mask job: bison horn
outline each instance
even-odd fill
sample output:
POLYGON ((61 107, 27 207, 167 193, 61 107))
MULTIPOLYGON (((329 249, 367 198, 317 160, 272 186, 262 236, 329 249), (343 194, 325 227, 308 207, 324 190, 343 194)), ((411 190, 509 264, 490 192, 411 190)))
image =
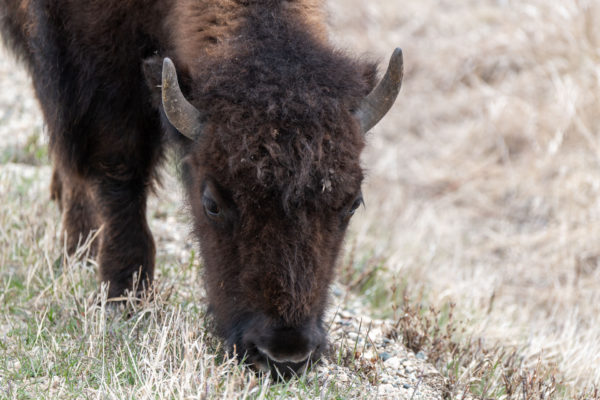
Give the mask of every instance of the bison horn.
POLYGON ((201 136, 202 132, 201 113, 190 103, 185 98, 179 86, 175 66, 170 58, 163 59, 162 80, 162 102, 165 113, 170 123, 182 134, 192 140, 196 140, 201 136))
POLYGON ((403 56, 401 48, 396 48, 390 60, 387 71, 383 79, 373 91, 366 97, 362 101, 355 115, 359 122, 363 133, 367 132, 379 122, 387 113, 394 103, 400 91, 403 75, 403 56))

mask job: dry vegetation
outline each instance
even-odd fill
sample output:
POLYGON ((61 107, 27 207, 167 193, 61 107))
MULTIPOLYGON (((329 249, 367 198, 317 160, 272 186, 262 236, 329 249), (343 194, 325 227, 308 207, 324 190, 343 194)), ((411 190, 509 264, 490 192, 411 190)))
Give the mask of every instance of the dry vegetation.
POLYGON ((65 260, 59 241, 58 211, 48 200, 49 169, 40 116, 25 74, 9 72, 14 65, 4 53, 0 60, 0 398, 213 398, 348 398, 356 396, 402 398, 460 397, 533 399, 542 398, 599 398, 593 387, 600 386, 600 136, 600 6, 597 1, 553 0, 375 1, 329 0, 332 34, 341 47, 386 59, 395 45, 404 48, 406 72, 402 95, 389 116, 371 133, 364 161, 369 176, 364 191, 367 207, 355 217, 334 298, 334 307, 347 308, 332 322, 333 351, 325 365, 297 380, 280 384, 258 377, 227 359, 210 332, 204 311, 200 263, 188 234, 187 217, 179 207, 177 184, 171 179, 151 204, 151 224, 159 246, 158 285, 155 302, 130 303, 126 310, 106 306, 95 282, 95 265, 84 256, 65 260), (384 319, 370 322, 368 333, 360 329, 361 315, 384 319), (439 370, 444 379, 425 372, 424 357, 439 370))
POLYGON ((526 366, 549 365, 575 385, 600 385, 600 323, 598 315, 600 275, 600 151, 600 4, 596 1, 554 0, 502 1, 378 1, 350 8, 346 2, 332 3, 335 36, 346 46, 361 47, 383 58, 396 43, 404 47, 407 70, 401 99, 389 117, 373 132, 364 162, 371 174, 366 189, 367 209, 354 224, 359 248, 384 258, 387 269, 379 277, 398 276, 410 285, 423 287, 429 304, 457 303, 456 314, 470 321, 469 334, 518 348, 526 366))

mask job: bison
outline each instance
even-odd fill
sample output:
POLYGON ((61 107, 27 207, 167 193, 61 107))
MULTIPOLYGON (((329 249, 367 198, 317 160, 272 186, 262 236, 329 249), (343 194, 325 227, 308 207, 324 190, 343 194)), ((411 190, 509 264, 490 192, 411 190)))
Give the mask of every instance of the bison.
POLYGON ((367 133, 390 109, 401 87, 403 53, 397 48, 381 81, 376 83, 376 65, 335 49, 327 40, 320 0, 0 0, 0 27, 4 41, 29 70, 49 134, 49 146, 54 169, 50 192, 62 211, 62 225, 69 252, 74 250, 81 239, 102 226, 96 249, 100 281, 109 283, 109 296, 118 296, 133 287, 134 274, 139 271, 146 286, 154 279, 155 245, 146 219, 146 200, 168 145, 177 150, 181 177, 203 259, 207 294, 216 329, 232 350, 257 368, 295 371, 318 358, 327 344, 323 318, 335 264, 349 220, 363 201, 361 186, 363 175, 359 159, 367 133))

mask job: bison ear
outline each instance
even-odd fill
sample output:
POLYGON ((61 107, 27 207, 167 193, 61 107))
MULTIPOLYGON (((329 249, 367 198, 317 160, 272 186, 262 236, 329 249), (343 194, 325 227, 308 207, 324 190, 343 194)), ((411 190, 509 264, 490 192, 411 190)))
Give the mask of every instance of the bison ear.
POLYGON ((161 90, 162 58, 158 56, 153 56, 143 60, 142 66, 142 70, 144 75, 145 81, 151 93, 152 97, 152 105, 158 108, 161 103, 161 90))
POLYGON ((365 98, 375 87, 377 83, 378 77, 378 65, 375 63, 367 63, 363 71, 363 82, 365 82, 366 91, 362 94, 365 98))

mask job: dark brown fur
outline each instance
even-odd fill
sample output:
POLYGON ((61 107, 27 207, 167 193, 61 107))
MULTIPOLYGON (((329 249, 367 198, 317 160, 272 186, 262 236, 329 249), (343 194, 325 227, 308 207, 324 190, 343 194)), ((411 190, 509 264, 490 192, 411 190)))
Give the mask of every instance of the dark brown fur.
POLYGON ((60 204, 70 251, 93 229, 104 226, 97 251, 102 281, 110 282, 110 295, 118 295, 132 286, 132 276, 141 266, 144 280, 152 281, 154 263, 154 243, 146 221, 146 197, 168 141, 179 149, 183 179, 206 267, 205 276, 210 304, 219 330, 230 346, 259 366, 268 358, 258 349, 266 347, 276 359, 290 359, 279 366, 296 368, 295 356, 311 351, 314 359, 325 344, 322 320, 336 259, 354 203, 359 200, 362 177, 359 156, 365 141, 351 113, 374 85, 375 67, 334 50, 327 44, 319 0, 0 0, 2 15, 0 23, 4 39, 29 68, 47 122, 55 169, 51 194, 60 204), (174 59, 185 95, 206 116, 204 136, 195 143, 178 134, 163 115, 159 99, 160 63, 165 55, 174 59), (206 212, 207 192, 218 204, 220 216, 212 218, 206 212))

